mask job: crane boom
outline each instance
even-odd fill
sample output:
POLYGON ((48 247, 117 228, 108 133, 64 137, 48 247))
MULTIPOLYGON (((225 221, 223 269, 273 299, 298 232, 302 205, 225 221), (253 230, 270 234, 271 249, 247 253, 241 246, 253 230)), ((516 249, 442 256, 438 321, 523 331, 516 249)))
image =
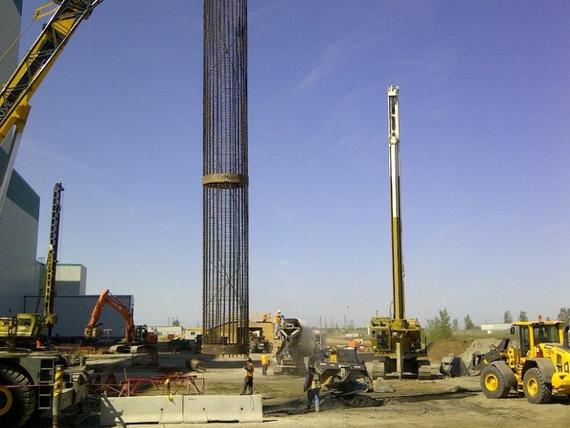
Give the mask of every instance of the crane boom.
POLYGON ((24 120, 27 114, 24 110, 35 91, 52 66, 79 24, 90 15, 92 11, 102 0, 63 0, 60 5, 35 42, 20 63, 5 85, 0 93, 0 139, 4 138, 11 126, 19 123, 19 118, 24 120))
POLYGON ((0 166, 0 214, 6 196, 21 135, 27 120, 30 108, 29 101, 60 54, 79 24, 90 16, 92 10, 104 0, 61 0, 55 2, 60 4, 54 14, 44 28, 35 42, 26 54, 0 92, 0 145, 8 155, 8 161, 4 166, 0 166))

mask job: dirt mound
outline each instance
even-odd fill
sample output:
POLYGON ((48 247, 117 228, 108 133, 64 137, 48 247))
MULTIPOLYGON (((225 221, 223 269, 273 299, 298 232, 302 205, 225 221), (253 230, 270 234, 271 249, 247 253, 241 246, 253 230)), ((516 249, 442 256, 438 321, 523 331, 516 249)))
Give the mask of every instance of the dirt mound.
POLYGON ((475 339, 470 345, 464 352, 460 354, 455 355, 459 355, 468 368, 472 358, 473 353, 485 353, 494 348, 500 343, 500 339, 494 338, 485 338, 481 339, 475 339))
POLYGON ((454 354, 458 356, 464 353, 469 347, 472 341, 468 340, 464 340, 452 338, 448 339, 435 340, 429 343, 427 347, 427 351, 428 357, 431 363, 439 363, 442 358, 450 354, 454 354))

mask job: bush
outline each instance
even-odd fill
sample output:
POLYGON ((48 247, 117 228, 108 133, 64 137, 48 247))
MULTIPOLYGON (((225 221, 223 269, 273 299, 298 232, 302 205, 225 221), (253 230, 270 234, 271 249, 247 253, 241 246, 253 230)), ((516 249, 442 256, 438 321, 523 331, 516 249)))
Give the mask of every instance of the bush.
POLYGON ((427 326, 427 335, 430 340, 446 339, 452 336, 452 330, 451 317, 448 312, 446 308, 444 308, 438 312, 440 314, 433 319, 428 319, 427 326))

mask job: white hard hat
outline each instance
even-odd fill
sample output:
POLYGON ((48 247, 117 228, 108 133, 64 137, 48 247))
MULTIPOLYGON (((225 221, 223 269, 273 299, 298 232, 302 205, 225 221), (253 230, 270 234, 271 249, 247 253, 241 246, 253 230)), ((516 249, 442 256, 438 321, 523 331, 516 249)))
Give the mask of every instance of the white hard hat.
POLYGON ((278 308, 277 313, 281 313, 281 310, 279 309, 278 308))

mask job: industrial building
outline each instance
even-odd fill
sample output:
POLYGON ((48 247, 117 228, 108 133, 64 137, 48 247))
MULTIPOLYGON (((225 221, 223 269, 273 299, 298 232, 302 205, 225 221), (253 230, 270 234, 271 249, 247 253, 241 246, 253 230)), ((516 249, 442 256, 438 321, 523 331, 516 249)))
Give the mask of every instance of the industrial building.
MULTIPOLYGON (((17 39, 20 33, 22 6, 22 0, 4 0, 0 2, 0 52, 4 53, 9 46, 17 39)), ((19 47, 17 41, 11 50, 9 50, 4 58, 0 63, 0 82, 3 84, 13 72, 17 64, 19 47)))
POLYGON ((87 271, 86 267, 80 264, 63 264, 61 263, 57 265, 56 278, 56 296, 69 296, 86 295, 86 283, 87 271))
MULTIPOLYGON (((36 259, 40 197, 18 172, 14 171, 10 183, 4 208, 0 216, 0 313, 8 315, 23 311, 24 307, 23 295, 37 293, 38 276, 39 271, 36 259)), ((20 30, 22 0, 9 0, 0 2, 0 52, 4 52, 17 40, 20 30)), ((15 43, 0 63, 0 86, 3 86, 16 67, 18 59, 18 43, 15 43)), ((0 169, 5 168, 9 157, 4 150, 0 150, 0 169)))

